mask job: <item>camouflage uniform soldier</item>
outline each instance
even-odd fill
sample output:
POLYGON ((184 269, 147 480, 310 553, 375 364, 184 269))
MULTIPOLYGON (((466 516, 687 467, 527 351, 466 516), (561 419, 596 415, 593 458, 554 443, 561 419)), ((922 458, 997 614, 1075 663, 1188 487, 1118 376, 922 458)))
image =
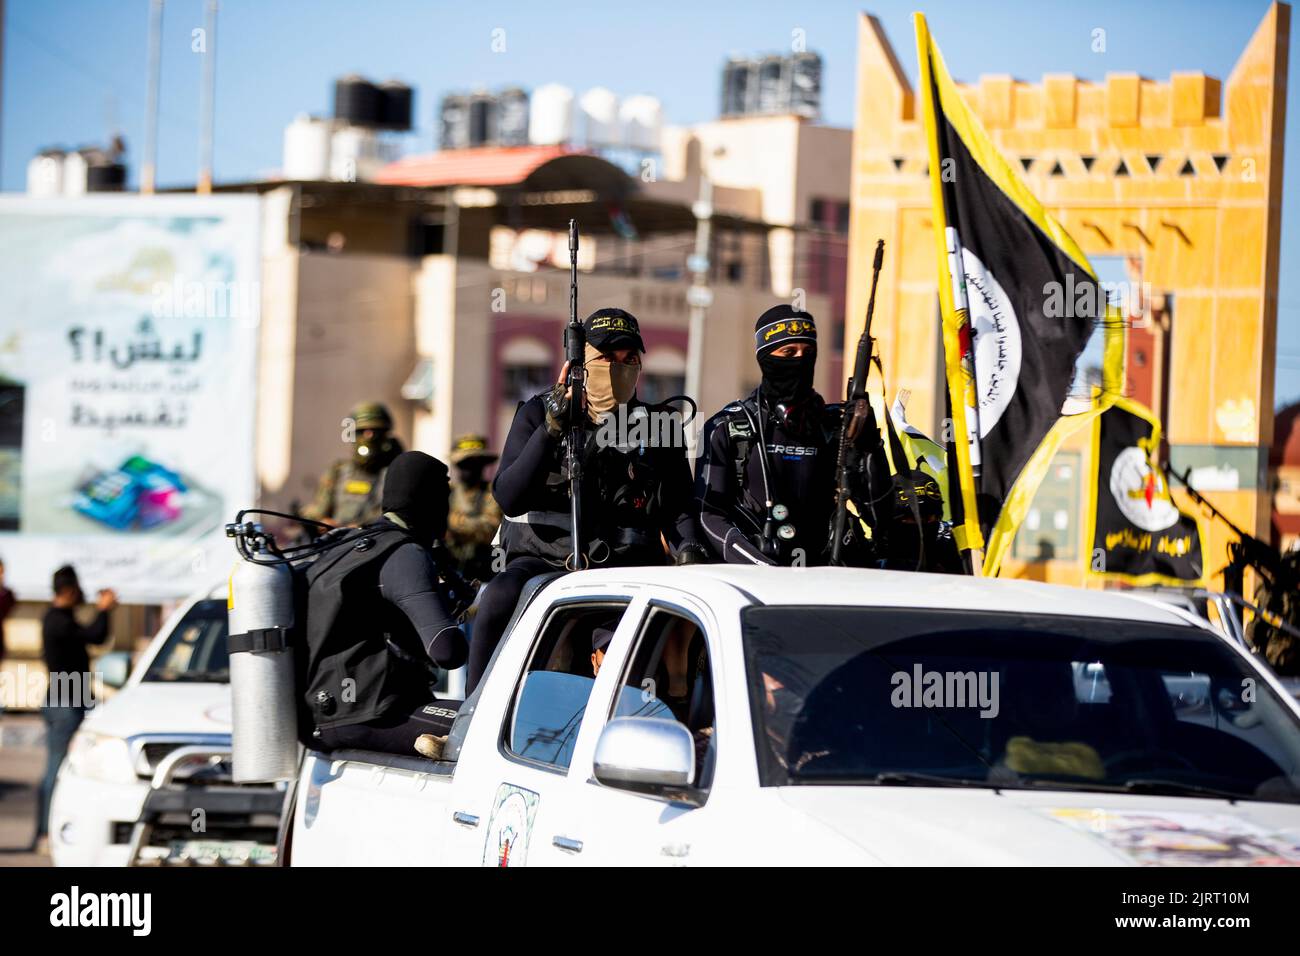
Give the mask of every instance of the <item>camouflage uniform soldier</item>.
POLYGON ((312 504, 302 512, 304 517, 340 526, 357 526, 378 520, 382 515, 381 500, 384 476, 388 466, 403 450, 401 443, 391 435, 392 419, 386 407, 378 402, 364 402, 353 408, 349 415, 355 425, 355 445, 352 457, 334 462, 323 474, 312 504))
POLYGON ((488 451, 486 437, 470 433, 461 437, 454 443, 450 460, 457 473, 451 492, 449 521, 445 541, 466 576, 485 582, 492 577, 492 542, 502 519, 502 513, 493 496, 484 471, 498 456, 488 451))

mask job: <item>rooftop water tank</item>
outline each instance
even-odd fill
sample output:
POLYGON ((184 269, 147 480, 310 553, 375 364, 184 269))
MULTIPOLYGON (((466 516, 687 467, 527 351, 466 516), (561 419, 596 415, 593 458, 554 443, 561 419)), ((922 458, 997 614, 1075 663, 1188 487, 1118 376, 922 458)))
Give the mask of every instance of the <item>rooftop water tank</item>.
POLYGON ((573 141, 574 121, 574 93, 570 88, 557 84, 546 84, 534 90, 531 100, 528 133, 529 142, 538 145, 556 145, 573 141))
POLYGON ((34 156, 27 165, 26 184, 26 191, 28 195, 39 198, 48 198, 62 195, 63 191, 65 151, 57 149, 46 149, 34 156))
POLYGON ((495 144, 497 137, 497 103, 495 98, 486 92, 475 92, 468 97, 469 146, 481 146, 495 144))
POLYGON ((330 179, 330 156, 333 125, 331 121, 301 114, 284 129, 282 175, 286 180, 323 181, 330 179))
POLYGON ((334 130, 330 145, 330 179, 337 181, 371 181, 378 170, 394 158, 391 150, 387 149, 375 129, 352 126, 343 126, 334 130))
POLYGON ((412 124, 414 91, 411 86, 396 80, 389 80, 379 86, 382 126, 387 129, 397 131, 410 131, 412 124))
POLYGON ((662 105, 657 98, 645 95, 637 95, 628 98, 622 103, 619 113, 625 145, 632 149, 647 152, 659 152, 663 113, 662 105))
POLYGON ((621 145, 621 132, 618 113, 619 109, 618 97, 610 90, 600 87, 589 89, 580 99, 579 106, 583 121, 583 141, 590 146, 614 146, 621 145))
POLYGON ((69 152, 64 159, 62 187, 64 196, 80 196, 85 194, 87 190, 88 170, 89 165, 85 150, 80 149, 69 152))
POLYGON ((822 60, 817 53, 800 53, 791 57, 788 72, 789 90, 788 99, 790 112, 812 119, 818 118, 820 111, 822 60))
POLYGON ((525 91, 516 87, 502 89, 497 95, 497 140, 501 146, 512 146, 527 145, 529 137, 529 97, 525 91))
POLYGON ((760 113, 769 114, 784 112, 788 105, 788 86, 786 80, 787 61, 781 56, 766 56, 759 62, 757 74, 757 95, 755 110, 760 113))
POLYGON ((757 64, 748 58, 740 57, 733 57, 724 65, 722 91, 721 116, 742 115, 752 110, 756 91, 756 76, 757 64))
POLYGON ((373 127, 382 125, 384 121, 383 98, 379 88, 368 80, 357 75, 349 75, 336 80, 334 98, 334 114, 335 118, 357 126, 373 127))
POLYGON ((443 97, 440 108, 439 149, 455 149, 467 147, 470 143, 469 124, 469 97, 459 94, 450 94, 443 97))

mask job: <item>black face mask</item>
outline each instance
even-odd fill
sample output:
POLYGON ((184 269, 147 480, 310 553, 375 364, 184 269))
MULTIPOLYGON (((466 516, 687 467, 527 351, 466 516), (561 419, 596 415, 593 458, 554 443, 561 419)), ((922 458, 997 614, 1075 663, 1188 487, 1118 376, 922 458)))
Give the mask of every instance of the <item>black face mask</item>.
POLYGON ((759 356, 757 360, 762 374, 762 386, 765 396, 778 403, 788 403, 807 396, 812 391, 816 357, 815 351, 811 351, 800 357, 789 357, 779 358, 769 353, 759 356))

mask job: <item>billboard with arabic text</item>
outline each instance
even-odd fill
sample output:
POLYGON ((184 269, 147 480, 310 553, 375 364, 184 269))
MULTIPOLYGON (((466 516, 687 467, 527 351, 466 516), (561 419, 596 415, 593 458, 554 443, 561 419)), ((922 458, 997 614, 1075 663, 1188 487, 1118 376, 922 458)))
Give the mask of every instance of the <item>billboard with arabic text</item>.
POLYGON ((0 556, 6 564, 6 582, 23 599, 45 599, 53 569, 68 562, 78 569, 85 591, 114 587, 125 602, 177 599, 224 576, 231 556, 222 525, 254 498, 254 393, 259 306, 258 199, 250 196, 120 196, 52 200, 0 197, 0 556))

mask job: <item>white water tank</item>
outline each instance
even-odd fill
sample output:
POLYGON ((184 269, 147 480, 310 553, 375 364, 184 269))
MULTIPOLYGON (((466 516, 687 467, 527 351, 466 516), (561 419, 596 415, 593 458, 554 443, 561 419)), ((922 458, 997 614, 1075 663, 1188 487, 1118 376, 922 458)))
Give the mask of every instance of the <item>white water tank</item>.
POLYGON ((619 114, 623 132, 623 142, 628 148, 646 152, 659 152, 663 113, 662 104, 656 97, 645 95, 635 95, 624 100, 620 108, 619 114))
POLYGON ((559 84, 546 84, 534 90, 531 97, 529 121, 529 142, 535 145, 557 145, 572 142, 574 129, 574 94, 572 90, 559 84))
POLYGON ((344 126, 334 131, 330 143, 330 179, 337 181, 370 181, 378 171, 392 159, 394 150, 384 143, 374 129, 352 126, 344 126))
POLYGON ((84 153, 80 150, 69 151, 63 162, 62 192, 63 196, 81 196, 87 192, 87 184, 89 163, 84 153))
POLYGON ((605 88, 596 87, 583 94, 578 104, 583 123, 583 139, 587 146, 621 146, 621 131, 619 121, 619 101, 617 95, 605 88))
POLYGON ((300 114, 285 128, 283 142, 282 176, 285 180, 322 181, 330 179, 331 140, 334 126, 331 121, 300 114))
POLYGON ((63 191, 65 153, 61 150, 49 149, 42 151, 32 158, 27 165, 26 190, 28 195, 38 198, 48 198, 62 195, 63 191))

